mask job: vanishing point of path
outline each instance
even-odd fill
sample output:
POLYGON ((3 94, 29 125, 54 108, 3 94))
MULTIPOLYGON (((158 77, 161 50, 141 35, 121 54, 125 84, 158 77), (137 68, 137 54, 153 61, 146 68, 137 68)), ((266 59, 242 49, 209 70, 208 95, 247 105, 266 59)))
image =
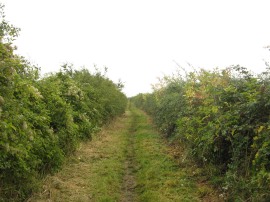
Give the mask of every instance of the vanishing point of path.
POLYGON ((92 141, 82 143, 79 149, 74 156, 69 159, 63 169, 54 175, 46 178, 43 182, 43 187, 40 192, 32 196, 28 201, 35 202, 33 201, 73 202, 102 201, 106 202, 113 201, 125 202, 148 201, 162 202, 171 201, 221 201, 212 195, 213 191, 208 185, 198 179, 197 170, 190 165, 185 165, 173 157, 174 150, 169 147, 156 131, 147 115, 138 109, 132 108, 121 117, 116 120, 94 137, 92 141))

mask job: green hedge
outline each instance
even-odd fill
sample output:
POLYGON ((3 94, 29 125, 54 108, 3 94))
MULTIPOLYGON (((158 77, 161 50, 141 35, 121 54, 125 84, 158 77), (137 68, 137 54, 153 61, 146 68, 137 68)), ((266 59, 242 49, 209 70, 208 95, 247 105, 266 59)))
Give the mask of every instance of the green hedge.
POLYGON ((213 181, 217 184, 228 198, 226 199, 241 200, 256 200, 263 201, 269 199, 270 195, 270 79, 270 72, 269 70, 259 75, 254 75, 241 66, 235 66, 221 70, 207 71, 202 69, 198 71, 190 73, 184 77, 179 76, 169 77, 165 77, 162 87, 155 89, 152 94, 139 94, 131 99, 135 105, 142 108, 152 115, 155 122, 162 132, 176 141, 180 141, 188 146, 191 155, 199 164, 208 168, 213 181))
POLYGON ((22 201, 28 197, 31 192, 37 188, 41 177, 57 170, 61 167, 65 157, 75 151, 78 144, 81 140, 88 139, 103 125, 115 117, 123 113, 127 103, 127 98, 121 91, 122 84, 115 84, 104 75, 99 72, 91 73, 86 69, 78 70, 74 70, 70 65, 64 65, 61 71, 40 78, 38 68, 30 64, 23 58, 18 56, 13 53, 14 49, 12 42, 18 33, 18 29, 9 24, 5 21, 3 11, 1 9, 0 36, 0 201, 22 201))

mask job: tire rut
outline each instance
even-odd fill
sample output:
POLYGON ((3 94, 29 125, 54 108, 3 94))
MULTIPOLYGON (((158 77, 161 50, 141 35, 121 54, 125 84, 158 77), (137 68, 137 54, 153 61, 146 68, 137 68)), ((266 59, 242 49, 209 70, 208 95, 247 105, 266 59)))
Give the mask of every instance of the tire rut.
POLYGON ((136 201, 136 179, 135 175, 136 169, 135 150, 135 142, 134 138, 136 131, 136 123, 137 122, 133 121, 130 127, 127 141, 127 145, 125 167, 123 182, 122 187, 122 196, 120 201, 123 202, 132 202, 136 201))

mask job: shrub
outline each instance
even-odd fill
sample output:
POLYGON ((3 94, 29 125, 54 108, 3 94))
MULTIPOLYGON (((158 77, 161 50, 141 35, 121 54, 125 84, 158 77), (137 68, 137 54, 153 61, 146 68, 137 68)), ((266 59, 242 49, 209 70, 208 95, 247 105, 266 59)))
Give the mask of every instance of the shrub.
POLYGON ((269 104, 270 97, 269 70, 258 76, 253 75, 245 68, 238 66, 234 66, 221 70, 207 71, 202 69, 198 71, 189 73, 185 78, 179 77, 166 78, 165 85, 161 85, 150 95, 141 94, 131 99, 136 105, 150 112, 160 130, 168 135, 172 135, 174 139, 183 141, 190 149, 190 153, 197 161, 199 165, 211 167, 215 166, 217 171, 212 173, 213 178, 222 176, 222 186, 232 199, 247 200, 265 200, 270 197, 269 187, 270 185, 270 163, 269 119, 270 115, 269 104))
POLYGON ((48 173, 54 172, 60 168, 64 160, 64 157, 70 155, 75 151, 79 141, 86 139, 91 139, 92 134, 97 131, 104 124, 124 112, 127 102, 127 98, 121 91, 121 85, 114 83, 105 76, 98 73, 92 74, 86 69, 78 71, 73 70, 72 66, 64 65, 61 71, 41 78, 39 74, 39 68, 33 66, 22 57, 13 54, 14 48, 11 43, 18 33, 18 29, 7 23, 4 18, 3 8, 0 4, 0 17, 3 19, 0 25, 0 135, 0 201, 23 201, 33 190, 37 189, 40 179, 48 173))

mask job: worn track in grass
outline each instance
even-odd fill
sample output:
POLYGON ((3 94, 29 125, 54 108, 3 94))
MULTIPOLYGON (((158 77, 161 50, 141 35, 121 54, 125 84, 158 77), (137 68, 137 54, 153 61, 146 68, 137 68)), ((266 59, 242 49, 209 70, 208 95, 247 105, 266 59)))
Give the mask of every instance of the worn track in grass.
POLYGON ((43 188, 41 192, 33 195, 28 201, 54 201, 58 202, 67 201, 120 201, 124 202, 149 201, 161 202, 172 201, 222 201, 213 196, 214 191, 208 185, 198 183, 198 177, 196 174, 196 169, 191 165, 186 165, 182 162, 181 167, 172 156, 171 150, 153 127, 149 117, 141 111, 132 107, 132 109, 116 120, 94 137, 92 141, 82 143, 79 149, 74 156, 69 159, 63 169, 54 175, 46 178, 43 183, 43 188))

